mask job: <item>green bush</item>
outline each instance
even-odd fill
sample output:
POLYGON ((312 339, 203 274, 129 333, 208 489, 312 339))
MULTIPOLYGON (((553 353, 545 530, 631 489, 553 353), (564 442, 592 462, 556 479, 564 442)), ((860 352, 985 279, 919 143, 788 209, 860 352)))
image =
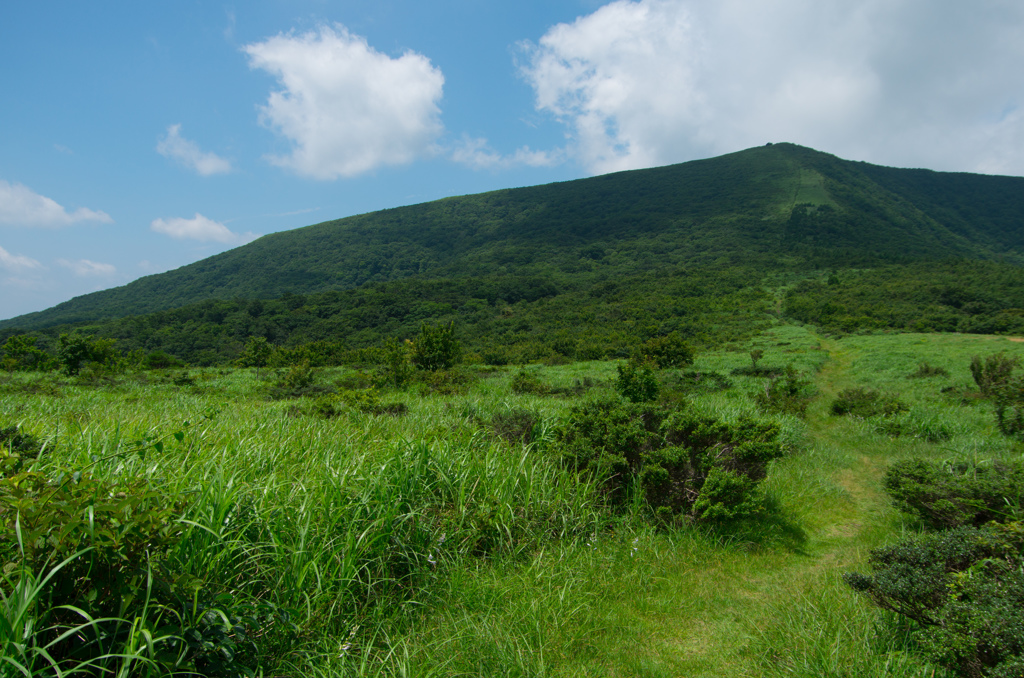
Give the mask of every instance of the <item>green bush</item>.
POLYGON ((609 502, 615 506, 625 506, 631 497, 639 494, 653 515, 663 518, 678 516, 695 521, 724 521, 751 515, 761 510, 763 503, 757 484, 766 476, 768 464, 783 454, 775 425, 745 419, 733 424, 662 409, 649 404, 627 404, 620 401, 594 401, 573 408, 569 419, 556 430, 554 449, 564 464, 597 480, 609 502))
POLYGON ((536 439, 541 419, 537 413, 529 410, 519 409, 510 409, 497 412, 491 417, 491 427, 495 435, 502 439, 512 443, 530 444, 536 439))
POLYGON ((998 462, 984 465, 965 462, 955 463, 943 463, 912 459, 895 463, 884 476, 883 485, 896 507, 919 518, 931 529, 943 529, 964 526, 979 526, 991 521, 1018 520, 1024 496, 1024 464, 998 462))
POLYGON ((634 358, 629 360, 625 365, 617 366, 618 376, 615 386, 617 391, 621 396, 634 403, 650 402, 658 398, 660 386, 649 363, 640 361, 634 358))
POLYGON ((56 362, 54 358, 37 346, 38 339, 30 335, 15 335, 8 338, 2 348, 4 358, 0 362, 0 369, 8 371, 47 371, 56 368, 56 362))
POLYGON ((516 394, 546 395, 550 389, 535 373, 527 371, 525 367, 520 367, 511 381, 511 391, 516 394))
POLYGON ((881 415, 889 416, 908 410, 907 406, 899 400, 895 395, 885 394, 872 389, 860 388, 850 388, 840 392, 830 408, 831 414, 835 416, 849 415, 865 418, 881 415))
POLYGON ((948 377, 949 373, 945 368, 933 366, 926 362, 921 362, 915 372, 910 374, 907 378, 927 378, 939 376, 948 377))
POLYGON ((790 364, 782 376, 777 376, 769 379, 762 389, 754 395, 754 400, 761 409, 767 412, 790 414, 802 417, 806 414, 807 407, 815 395, 815 390, 811 381, 801 378, 798 372, 790 364))
POLYGON ((1024 675, 1024 524, 1013 522, 1004 524, 993 523, 981 528, 965 527, 926 535, 873 551, 869 558, 872 574, 846 573, 843 578, 853 589, 866 595, 878 606, 909 618, 919 625, 919 646, 928 659, 962 676, 973 678, 1014 678, 1024 675))
POLYGON ((979 389, 984 396, 994 396, 1005 385, 1010 381, 1014 368, 1020 364, 1020 358, 1010 357, 1003 352, 983 358, 977 356, 973 357, 970 366, 972 376, 979 389))
POLYGON ((454 338, 454 323, 438 326, 429 325, 425 323, 421 325, 419 338, 412 342, 411 355, 411 361, 417 367, 423 370, 430 371, 449 370, 460 363, 462 353, 461 344, 454 338))
POLYGON ((374 383, 379 386, 389 386, 395 388, 401 388, 411 381, 414 371, 410 358, 411 346, 410 342, 402 342, 395 338, 389 338, 383 343, 382 352, 382 361, 374 378, 374 383))
POLYGON ((692 364, 695 356, 694 350, 681 336, 676 330, 667 335, 649 339, 640 346, 637 357, 642 361, 647 361, 659 368, 680 368, 692 364))
POLYGON ((269 397, 275 400, 322 395, 333 391, 332 387, 318 383, 321 369, 312 367, 307 362, 292 367, 282 374, 268 390, 269 397))

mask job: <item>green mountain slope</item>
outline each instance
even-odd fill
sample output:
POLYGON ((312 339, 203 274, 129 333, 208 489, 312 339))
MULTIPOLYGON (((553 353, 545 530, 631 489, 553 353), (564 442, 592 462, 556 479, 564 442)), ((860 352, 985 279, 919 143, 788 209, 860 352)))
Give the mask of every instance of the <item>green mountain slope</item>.
POLYGON ((774 144, 711 159, 542 186, 497 191, 375 212, 270 235, 247 245, 169 272, 143 278, 124 286, 79 297, 46 310, 0 322, 0 328, 35 329, 150 313, 213 299, 253 299, 347 289, 405 279, 436 279, 466 276, 543 276, 564 286, 586 286, 591 282, 649 271, 743 265, 765 270, 779 267, 805 269, 949 257, 1020 259, 1024 237, 1024 179, 890 169, 854 162, 790 144, 774 144))

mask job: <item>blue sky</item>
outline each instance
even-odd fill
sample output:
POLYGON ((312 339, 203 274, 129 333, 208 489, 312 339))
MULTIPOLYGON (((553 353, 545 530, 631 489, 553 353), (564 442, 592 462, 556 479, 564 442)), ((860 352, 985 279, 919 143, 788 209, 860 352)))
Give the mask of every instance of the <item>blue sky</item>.
POLYGON ((1016 0, 704 0, 534 1, 260 0, 236 4, 194 0, 177 2, 6 2, 0 10, 0 319, 39 310, 75 296, 196 261, 268 233, 378 209, 506 187, 530 185, 714 156, 773 141, 793 141, 848 158, 896 166, 1024 175, 1024 4, 1016 0))

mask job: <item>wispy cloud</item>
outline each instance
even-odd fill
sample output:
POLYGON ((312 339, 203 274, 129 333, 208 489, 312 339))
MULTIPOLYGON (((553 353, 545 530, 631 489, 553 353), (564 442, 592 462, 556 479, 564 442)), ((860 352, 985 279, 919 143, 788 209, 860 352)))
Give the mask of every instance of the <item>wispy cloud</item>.
POLYGON ((451 159, 457 163, 466 165, 475 169, 504 169, 516 166, 547 167, 558 164, 564 160, 564 152, 561 148, 553 151, 542 151, 532 150, 528 146, 517 149, 512 155, 503 155, 490 147, 488 141, 483 138, 474 138, 464 135, 460 142, 456 144, 451 154, 451 159))
POLYGON ((190 239, 205 242, 219 242, 225 244, 237 245, 246 243, 256 239, 260 236, 254 233, 236 234, 229 229, 222 223, 210 219, 196 212, 194 217, 190 219, 182 218, 156 219, 151 224, 151 230, 179 239, 190 239))
POLYGON ((55 262, 61 266, 70 270, 76 275, 82 277, 101 277, 116 275, 117 270, 115 266, 111 264, 96 262, 86 259, 71 260, 63 259, 59 259, 55 262))
POLYGON ((309 177, 326 180, 360 175, 382 166, 405 164, 434 151, 433 144, 443 130, 439 106, 445 77, 425 56, 409 51, 395 59, 372 48, 363 37, 351 34, 343 25, 298 35, 284 34, 243 47, 251 67, 267 71, 276 77, 284 89, 271 93, 266 105, 261 108, 262 123, 285 137, 295 146, 289 155, 269 157, 271 162, 309 177))
POLYGON ((42 268, 42 264, 34 259, 23 255, 13 255, 0 246, 0 267, 13 271, 19 271, 42 268))
POLYGON ((82 207, 70 213, 63 207, 53 200, 38 194, 21 184, 0 180, 0 224, 28 227, 60 227, 86 221, 109 223, 114 222, 109 215, 101 211, 95 211, 82 207))
POLYGON ((203 152, 196 143, 181 136, 180 132, 181 128, 180 124, 169 125, 166 135, 158 142, 156 149, 161 155, 176 160, 185 166, 204 176, 231 172, 232 167, 229 161, 211 152, 203 152))

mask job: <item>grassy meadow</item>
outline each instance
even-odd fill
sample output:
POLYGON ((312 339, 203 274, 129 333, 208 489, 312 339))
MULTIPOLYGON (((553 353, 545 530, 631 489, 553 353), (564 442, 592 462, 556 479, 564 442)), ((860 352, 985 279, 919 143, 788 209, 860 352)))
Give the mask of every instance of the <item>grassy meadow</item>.
MULTIPOLYGON (((888 465, 905 458, 979 461, 1020 458, 1024 446, 997 431, 991 403, 980 398, 969 369, 971 358, 1003 352, 1024 359, 1024 344, 996 336, 947 334, 873 334, 827 338, 807 328, 778 324, 745 343, 701 354, 687 371, 722 377, 688 382, 679 369, 659 372, 663 399, 729 422, 747 416, 777 421, 786 455, 772 464, 766 481, 767 511, 755 518, 725 525, 653 524, 638 504, 613 512, 593 488, 547 454, 560 424, 579 401, 615 395, 616 362, 587 362, 523 367, 549 390, 546 394, 513 393, 512 384, 521 368, 468 366, 471 382, 445 395, 420 385, 331 400, 267 398, 267 388, 280 376, 271 370, 209 368, 180 373, 142 372, 92 384, 46 374, 0 375, 0 428, 14 426, 43 442, 43 452, 24 469, 55 478, 76 472, 98 479, 105 488, 144 487, 136 510, 162 516, 163 546, 116 566, 137 573, 131 599, 111 615, 136 610, 99 658, 80 659, 81 674, 165 675, 167 629, 194 628, 191 650, 206 675, 322 676, 947 676, 916 657, 911 628, 850 590, 840 575, 865 568, 868 553, 921 527, 892 508, 879 483, 888 465), (759 366, 792 367, 816 392, 803 417, 762 411, 757 400, 768 379, 744 373, 754 349, 763 351, 759 366), (867 387, 898 396, 908 409, 894 417, 833 416, 829 407, 840 390, 867 387), (216 636, 209 615, 233 621, 235 637, 216 636), (154 584, 156 571, 174 573, 168 594, 154 584), (946 371, 916 377, 923 363, 946 371)), ((96 631, 95 618, 67 607, 48 617, 46 588, 84 562, 93 562, 101 547, 125 556, 132 534, 115 531, 107 541, 85 540, 45 561, 4 569, 0 638, 7 654, 0 675, 48 675, 48 655, 96 631)), ((320 383, 365 384, 357 372, 338 368, 321 372, 320 383)), ((6 563, 29 544, 0 546, 6 563)))

